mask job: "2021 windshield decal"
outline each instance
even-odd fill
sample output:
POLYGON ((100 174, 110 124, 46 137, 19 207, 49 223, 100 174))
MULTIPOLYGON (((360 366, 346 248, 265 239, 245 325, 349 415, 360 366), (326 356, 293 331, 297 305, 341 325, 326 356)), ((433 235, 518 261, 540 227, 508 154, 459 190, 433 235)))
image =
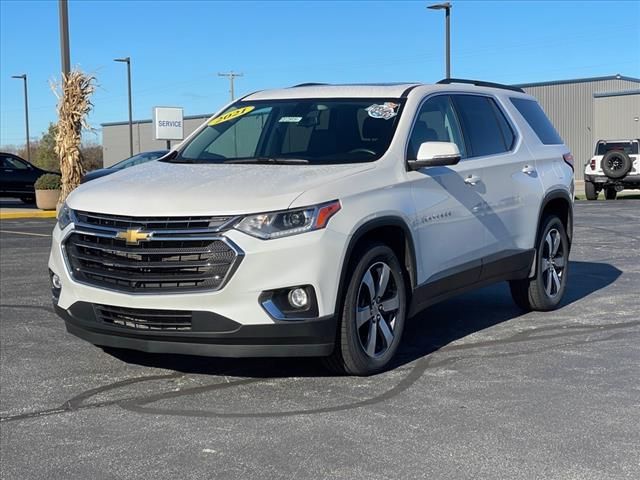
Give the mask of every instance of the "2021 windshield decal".
POLYGON ((217 117, 212 120, 208 123, 208 126, 214 126, 219 124, 236 118, 246 114, 254 110, 256 108, 253 106, 248 106, 237 109, 231 111, 217 117))

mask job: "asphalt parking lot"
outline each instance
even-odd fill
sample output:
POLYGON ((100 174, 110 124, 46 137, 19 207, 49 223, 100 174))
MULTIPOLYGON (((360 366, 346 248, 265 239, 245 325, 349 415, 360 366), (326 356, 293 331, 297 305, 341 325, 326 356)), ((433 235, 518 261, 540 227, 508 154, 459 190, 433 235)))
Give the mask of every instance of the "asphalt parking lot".
POLYGON ((640 472, 640 200, 576 203, 575 241, 571 256, 568 290, 562 308, 555 312, 521 314, 511 301, 506 285, 491 286, 430 308, 408 325, 396 369, 368 378, 330 377, 314 360, 286 359, 227 360, 141 354, 111 355, 66 333, 62 322, 52 311, 46 267, 53 220, 5 220, 0 223, 0 386, 0 430, 1 478, 6 479, 158 479, 162 478, 269 479, 639 479, 640 472))

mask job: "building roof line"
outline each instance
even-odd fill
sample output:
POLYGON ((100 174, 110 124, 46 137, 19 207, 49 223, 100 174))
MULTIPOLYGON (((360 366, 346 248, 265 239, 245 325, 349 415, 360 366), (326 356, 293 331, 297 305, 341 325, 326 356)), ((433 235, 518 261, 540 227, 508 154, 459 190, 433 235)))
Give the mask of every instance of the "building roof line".
POLYGON ((640 95, 640 88, 638 89, 634 89, 617 91, 605 92, 597 92, 593 93, 593 97, 596 98, 611 97, 631 95, 640 95))
POLYGON ((625 76, 618 74, 613 75, 594 77, 590 77, 561 80, 540 82, 526 83, 514 84, 516 87, 525 88, 541 86, 562 85, 562 84, 583 83, 610 80, 624 80, 632 82, 640 83, 640 79, 638 78, 625 76))
MULTIPOLYGON (((212 116, 213 113, 209 114, 204 114, 183 116, 183 120, 189 120, 206 119, 212 116)), ((117 126, 124 125, 128 125, 129 121, 120 121, 116 122, 109 122, 99 124, 103 127, 117 126)), ((144 119, 142 120, 133 120, 131 124, 142 124, 151 123, 154 121, 151 119, 144 119)))

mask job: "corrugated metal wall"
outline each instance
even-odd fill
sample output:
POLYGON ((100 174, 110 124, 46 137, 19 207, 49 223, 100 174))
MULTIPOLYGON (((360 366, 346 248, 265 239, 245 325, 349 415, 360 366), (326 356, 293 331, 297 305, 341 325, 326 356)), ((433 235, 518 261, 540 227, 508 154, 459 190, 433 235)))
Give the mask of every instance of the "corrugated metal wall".
POLYGON ((632 95, 594 97, 594 110, 595 126, 594 131, 597 139, 621 139, 640 138, 640 92, 632 95))
POLYGON ((626 90, 637 89, 639 83, 622 79, 604 80, 534 86, 522 86, 526 92, 536 97, 563 139, 573 153, 576 164, 576 179, 583 179, 583 166, 592 156, 595 143, 598 139, 595 130, 595 100, 592 94, 603 92, 614 92, 626 90))
MULTIPOLYGON (((105 124, 102 126, 103 158, 103 165, 107 167, 129 157, 129 130, 128 123, 119 123, 117 124, 105 124)), ((133 148, 134 154, 146 151, 166 149, 166 141, 153 139, 153 125, 151 121, 145 121, 137 122, 133 121, 133 148)), ((184 134, 185 138, 203 123, 210 115, 204 115, 197 118, 189 117, 184 119, 184 134)), ((171 141, 172 146, 177 145, 180 141, 171 141)))

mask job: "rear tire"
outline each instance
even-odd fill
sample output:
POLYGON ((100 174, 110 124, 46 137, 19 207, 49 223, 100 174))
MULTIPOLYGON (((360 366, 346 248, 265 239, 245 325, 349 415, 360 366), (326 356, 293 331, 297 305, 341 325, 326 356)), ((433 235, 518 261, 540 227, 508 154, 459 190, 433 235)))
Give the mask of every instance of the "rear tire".
POLYGON ((560 218, 555 215, 550 215, 544 219, 536 245, 535 272, 534 277, 509 282, 512 298, 519 307, 524 310, 548 311, 557 308, 563 296, 566 286, 568 270, 569 244, 565 228, 560 218))
POLYGON ((585 189, 585 193, 587 200, 597 200, 598 196, 598 191, 597 191, 594 183, 589 181, 585 181, 584 185, 585 189))
POLYGON ((604 189, 605 199, 608 200, 615 200, 617 196, 617 192, 614 187, 613 189, 609 187, 604 189))
POLYGON ((351 271, 346 291, 343 298, 341 317, 339 321, 335 348, 331 356, 326 358, 324 364, 335 373, 365 376, 377 373, 385 369, 393 358, 400 344, 406 316, 406 289, 401 265, 392 249, 386 245, 378 243, 372 243, 366 245, 351 271))

